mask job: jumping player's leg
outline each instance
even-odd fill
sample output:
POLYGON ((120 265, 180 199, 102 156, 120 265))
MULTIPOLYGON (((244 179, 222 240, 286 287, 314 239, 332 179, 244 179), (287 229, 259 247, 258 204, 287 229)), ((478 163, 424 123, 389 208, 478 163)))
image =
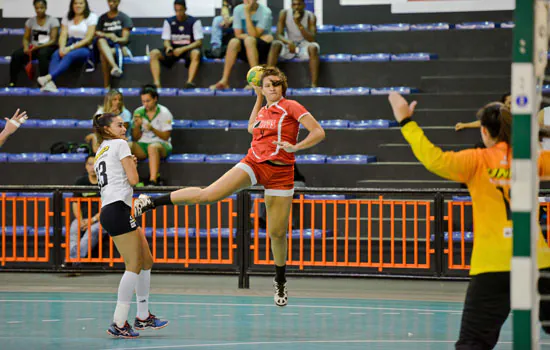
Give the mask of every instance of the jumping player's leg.
POLYGON ((500 272, 498 273, 486 273, 473 276, 469 284, 466 296, 462 318, 459 340, 455 344, 456 350, 486 350, 493 349, 497 343, 502 325, 503 325, 510 311, 510 274, 506 272, 500 272))
POLYGON ((268 195, 268 189, 266 192, 265 201, 267 213, 267 226, 268 232, 271 242, 271 247, 274 259, 276 274, 274 283, 275 291, 275 303, 279 306, 286 306, 288 299, 286 288, 286 277, 285 275, 287 255, 287 233, 289 222, 289 217, 293 199, 292 195, 288 196, 268 195))
POLYGON ((238 167, 234 167, 209 186, 205 188, 193 187, 189 187, 172 192, 169 194, 152 199, 146 196, 141 196, 134 202, 134 212, 136 217, 147 211, 159 206, 170 205, 211 204, 227 197, 237 191, 249 187, 253 184, 249 174, 244 170, 238 167))
POLYGON ((138 330, 149 329, 160 329, 166 327, 169 322, 165 320, 161 320, 149 312, 149 296, 150 292, 151 270, 153 263, 153 258, 145 235, 141 234, 141 246, 142 268, 138 278, 138 281, 136 287, 137 311, 136 318, 134 324, 134 328, 138 330))

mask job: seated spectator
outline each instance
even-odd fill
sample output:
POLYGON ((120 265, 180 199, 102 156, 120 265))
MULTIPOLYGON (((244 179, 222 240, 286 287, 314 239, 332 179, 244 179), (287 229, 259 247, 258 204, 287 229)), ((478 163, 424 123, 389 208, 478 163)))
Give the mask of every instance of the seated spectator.
POLYGON ((131 146, 132 153, 140 160, 144 160, 149 158, 149 167, 150 173, 148 185, 155 186, 159 184, 159 175, 160 161, 170 155, 172 151, 171 136, 173 117, 170 111, 164 106, 158 104, 159 96, 155 87, 151 85, 147 85, 140 91, 142 106, 135 110, 132 125, 132 138, 134 141, 131 146))
POLYGON ((84 63, 91 55, 91 47, 98 19, 96 14, 92 13, 87 0, 71 0, 68 14, 63 18, 61 28, 61 34, 59 40, 59 49, 53 54, 49 69, 49 74, 38 78, 38 82, 44 91, 55 92, 59 91, 54 81, 74 63, 84 63))
POLYGON ((305 9, 305 0, 292 0, 292 9, 281 10, 279 17, 277 28, 276 39, 272 44, 267 63, 268 66, 276 66, 279 55, 283 59, 291 59, 295 58, 304 59, 309 59, 309 63, 311 78, 311 87, 317 87, 319 70, 320 58, 319 59, 320 45, 315 41, 316 31, 316 17, 314 13, 305 9), (287 34, 285 38, 285 28, 287 34))
POLYGON ((209 87, 212 89, 225 89, 229 88, 229 80, 231 72, 237 58, 249 63, 250 67, 257 66, 261 62, 266 62, 270 49, 270 45, 274 38, 271 34, 272 18, 272 11, 266 6, 258 3, 258 0, 244 0, 244 3, 236 7, 233 14, 233 26, 235 37, 229 43, 226 54, 223 75, 220 81, 209 87))
POLYGON ((225 54, 229 40, 234 37, 234 32, 232 26, 233 22, 232 11, 233 7, 230 0, 224 0, 221 9, 221 15, 213 18, 210 46, 211 47, 209 51, 207 51, 206 56, 210 58, 222 58, 225 54))
POLYGON ((128 44, 133 24, 132 19, 124 13, 117 10, 121 0, 108 0, 110 11, 100 16, 96 29, 96 46, 99 52, 101 61, 105 88, 109 89, 111 85, 111 76, 118 78, 122 76, 123 60, 124 56, 129 56, 130 52, 126 45, 128 44))
MULTIPOLYGON (((33 0, 36 16, 28 19, 25 24, 25 32, 23 38, 23 47, 13 52, 10 63, 10 81, 9 86, 14 87, 17 83, 17 77, 19 73, 33 58, 37 58, 39 63, 39 73, 42 75, 47 75, 51 57, 56 49, 56 47, 60 24, 57 18, 46 15, 47 5, 46 0, 33 0)), ((27 73, 30 79, 33 79, 32 74, 27 73)))
MULTIPOLYGON (((459 131, 465 129, 475 128, 479 128, 481 126, 481 122, 478 120, 474 121, 465 123, 460 122, 455 125, 455 131, 459 131)), ((511 110, 511 93, 507 93, 500 97, 502 98, 498 101, 502 103, 510 110, 511 110)))
MULTIPOLYGON (((121 116, 124 122, 124 125, 127 130, 126 135, 128 141, 132 140, 131 139, 131 135, 130 124, 132 119, 132 115, 129 110, 125 107, 122 93, 120 91, 113 89, 108 92, 105 96, 103 106, 99 106, 97 110, 94 115, 106 113, 112 113, 118 116, 121 116)), ((91 145, 92 151, 93 153, 97 153, 100 145, 98 141, 95 133, 90 133, 85 138, 86 142, 91 145)))
POLYGON ((184 87, 187 89, 196 87, 194 80, 198 71, 201 58, 201 51, 203 35, 203 28, 200 20, 186 14, 186 4, 185 0, 175 0, 174 7, 176 15, 165 20, 163 30, 162 37, 165 46, 161 49, 155 49, 150 52, 150 67, 154 82, 157 87, 161 87, 160 72, 160 62, 166 67, 170 68, 181 59, 185 59, 185 65, 188 70, 188 79, 184 87))
MULTIPOLYGON (((99 202, 92 202, 90 208, 88 202, 81 202, 79 206, 76 202, 72 202, 72 210, 74 217, 70 227, 70 257, 74 259, 78 257, 83 258, 88 256, 89 245, 91 242, 91 249, 95 248, 99 241, 100 222, 99 221, 100 212, 99 207, 99 202), (78 245, 78 237, 80 234, 80 245, 78 245)), ((76 186, 93 186, 97 187, 98 181, 94 168, 94 163, 95 157, 91 154, 86 160, 85 167, 87 174, 77 179, 75 183, 76 186)), ((76 192, 73 196, 78 198, 85 197, 99 197, 99 192, 94 192, 86 193, 76 192)))

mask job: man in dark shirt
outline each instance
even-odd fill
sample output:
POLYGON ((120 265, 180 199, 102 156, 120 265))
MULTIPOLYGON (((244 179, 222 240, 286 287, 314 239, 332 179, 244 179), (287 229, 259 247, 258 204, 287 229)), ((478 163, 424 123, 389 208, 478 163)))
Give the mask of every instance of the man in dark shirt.
MULTIPOLYGON (((92 201, 90 207, 87 202, 83 201, 78 206, 77 202, 72 202, 72 211, 75 218, 71 223, 70 232, 70 257, 75 258, 79 257, 84 258, 88 256, 88 250, 89 244, 91 241, 91 250, 95 247, 99 240, 99 231, 100 227, 99 218, 100 213, 99 206, 99 201, 92 201), (78 246, 77 235, 82 235, 80 239, 80 246, 78 246)), ((74 185, 81 186, 97 186, 98 180, 94 168, 94 156, 89 156, 86 160, 85 166, 87 174, 77 179, 74 185)), ((75 199, 81 197, 87 198, 94 197, 99 197, 99 192, 78 192, 74 194, 75 199)))
POLYGON ((104 87, 110 88, 111 84, 111 76, 119 78, 123 73, 122 68, 123 56, 128 56, 129 52, 126 46, 129 41, 131 31, 133 27, 132 19, 124 13, 117 10, 121 0, 108 0, 110 11, 102 15, 99 19, 96 28, 96 46, 100 54, 104 79, 104 87))
POLYGON ((176 15, 165 20, 163 28, 162 37, 164 41, 164 47, 160 49, 155 49, 150 52, 150 65, 154 83, 157 87, 161 87, 160 74, 160 62, 167 68, 171 68, 175 63, 181 59, 185 59, 185 66, 189 69, 188 79, 184 87, 187 89, 196 87, 193 82, 197 74, 201 56, 202 39, 204 38, 202 25, 200 20, 186 14, 186 4, 185 0, 175 0, 174 7, 176 15))

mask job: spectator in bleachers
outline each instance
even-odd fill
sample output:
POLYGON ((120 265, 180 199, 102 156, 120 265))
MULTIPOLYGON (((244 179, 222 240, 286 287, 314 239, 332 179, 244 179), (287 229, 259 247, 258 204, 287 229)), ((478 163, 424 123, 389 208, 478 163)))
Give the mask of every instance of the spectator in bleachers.
POLYGON ((150 175, 148 185, 155 186, 159 184, 159 175, 160 161, 170 155, 172 151, 171 136, 173 117, 171 112, 164 106, 158 104, 159 96, 155 87, 151 85, 147 85, 142 88, 140 95, 143 106, 135 110, 132 125, 132 138, 134 141, 131 148, 133 154, 140 160, 149 159, 149 167, 150 175))
MULTIPOLYGON (((99 202, 92 202, 90 208, 88 203, 83 201, 79 205, 75 202, 72 203, 72 210, 74 217, 70 227, 70 257, 75 258, 79 257, 84 258, 88 256, 88 247, 91 240, 91 250, 98 244, 100 227, 99 217, 100 215, 99 202), (80 244, 78 247, 78 236, 81 235, 80 244)), ((98 179, 94 169, 94 164, 95 156, 91 155, 86 158, 85 168, 87 174, 77 179, 75 183, 76 186, 93 186, 97 187, 98 179)), ((99 197, 99 192, 75 192, 73 197, 82 198, 99 197)))
POLYGON ((53 54, 49 69, 49 74, 38 78, 37 80, 43 91, 57 92, 58 90, 54 81, 74 63, 83 63, 90 58, 91 52, 91 47, 98 19, 97 15, 91 11, 87 0, 71 0, 68 14, 62 19, 61 32, 59 40, 59 49, 53 54))
POLYGON ((188 89, 196 87, 194 80, 198 71, 201 58, 201 54, 202 40, 204 36, 201 21, 194 17, 186 14, 187 9, 185 0, 175 0, 174 4, 174 8, 176 15, 165 20, 163 28, 162 37, 165 46, 161 49, 155 49, 150 52, 150 67, 154 82, 157 87, 161 87, 160 72, 160 64, 168 68, 170 68, 181 59, 185 59, 185 65, 188 70, 188 78, 184 88, 188 89))
MULTIPOLYGON (((46 14, 47 6, 46 0, 34 0, 33 3, 35 10, 36 16, 28 19, 25 24, 25 32, 23 38, 23 47, 13 52, 10 63, 10 87, 16 86, 18 73, 34 58, 37 58, 39 63, 39 72, 42 76, 48 74, 50 59, 56 48, 60 24, 58 19, 46 14)), ((33 79, 31 73, 27 72, 30 79, 33 79)))
POLYGON ((133 24, 132 19, 124 13, 117 10, 121 0, 108 0, 110 11, 100 16, 96 29, 96 46, 99 51, 103 74, 105 88, 110 88, 111 84, 111 76, 117 78, 121 77, 123 73, 122 69, 124 56, 131 56, 130 52, 126 45, 128 44, 133 24))
MULTIPOLYGON (((121 117, 124 122, 124 126, 127 130, 126 135, 128 141, 132 140, 131 139, 131 135, 130 124, 132 120, 132 115, 130 111, 125 107, 122 93, 116 89, 112 89, 105 95, 104 102, 103 106, 99 106, 97 110, 94 115, 106 113, 111 113, 121 117)), ((98 141, 95 133, 90 133, 92 134, 87 135, 85 139, 87 143, 91 145, 92 151, 93 153, 97 153, 99 146, 100 145, 98 141)))
POLYGON ((272 19, 272 11, 265 5, 259 4, 257 0, 244 0, 244 3, 236 7, 233 14, 233 26, 235 37, 229 43, 226 54, 223 75, 220 81, 209 87, 212 89, 225 89, 229 88, 229 80, 231 72, 237 58, 249 63, 250 67, 257 66, 261 61, 266 63, 273 37, 271 33, 272 19))
MULTIPOLYGON (((460 122, 455 125, 455 131, 459 131, 464 129, 475 128, 480 128, 481 124, 480 120, 476 120, 476 121, 464 123, 460 122)), ((511 93, 507 92, 509 93, 504 94, 499 101, 500 102, 504 104, 510 111, 511 109, 511 93)))
POLYGON ((4 129, 0 133, 0 147, 5 143, 9 136, 16 132, 21 125, 25 123, 28 117, 25 111, 22 112, 18 109, 12 117, 11 119, 5 118, 6 123, 4 129))
POLYGON ((319 59, 320 45, 315 41, 316 31, 316 17, 314 13, 305 9, 305 0, 292 0, 292 8, 280 10, 277 28, 276 39, 272 44, 267 63, 268 66, 276 66, 279 55, 282 59, 292 59, 296 58, 303 59, 309 59, 309 65, 311 77, 311 87, 317 87, 319 70, 320 58, 319 59))
POLYGON ((212 24, 211 37, 210 45, 211 49, 206 53, 207 57, 214 58, 222 58, 224 55, 227 48, 227 44, 232 37, 234 37, 234 32, 232 27, 233 21, 232 10, 234 9, 230 0, 224 0, 222 4, 221 15, 214 17, 212 24))

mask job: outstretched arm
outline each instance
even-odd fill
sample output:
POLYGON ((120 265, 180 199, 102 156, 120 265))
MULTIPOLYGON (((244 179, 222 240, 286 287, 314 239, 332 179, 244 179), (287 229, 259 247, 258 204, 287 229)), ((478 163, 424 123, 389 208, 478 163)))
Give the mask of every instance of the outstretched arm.
POLYGON ((6 124, 4 128, 0 134, 0 147, 2 146, 10 135, 16 132, 21 125, 28 119, 26 112, 20 112, 19 108, 15 113, 11 119, 5 118, 6 124))

